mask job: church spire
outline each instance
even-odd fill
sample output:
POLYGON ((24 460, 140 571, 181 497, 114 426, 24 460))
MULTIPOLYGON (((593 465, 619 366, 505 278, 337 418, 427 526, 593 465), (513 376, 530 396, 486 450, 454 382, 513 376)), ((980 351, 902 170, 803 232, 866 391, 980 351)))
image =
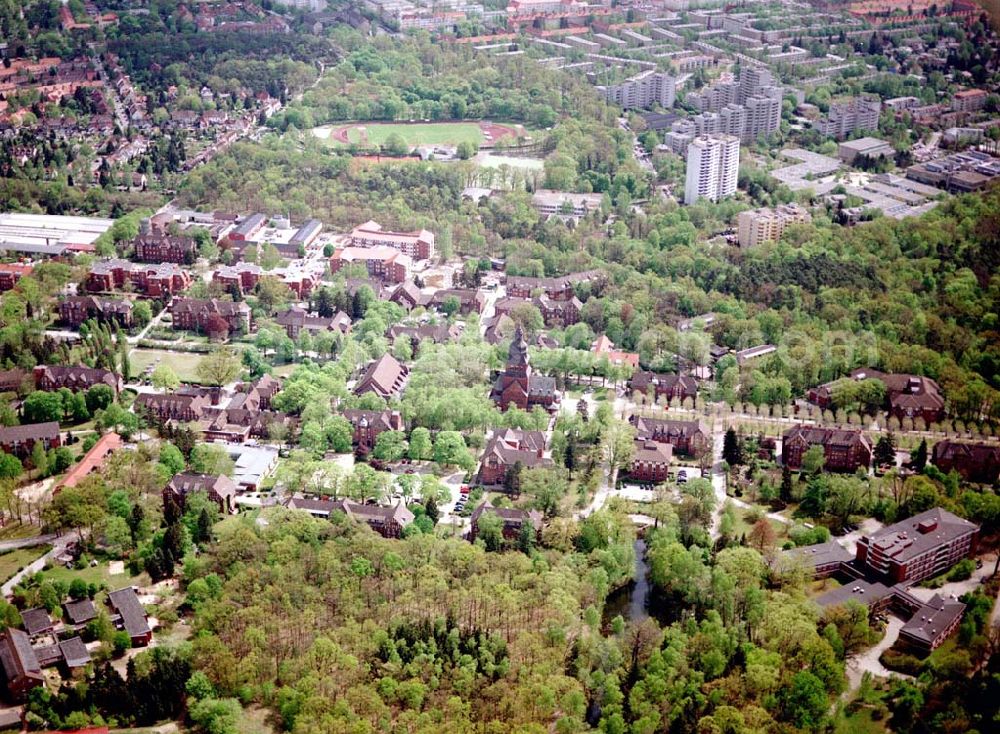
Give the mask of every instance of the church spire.
POLYGON ((519 323, 516 327, 509 350, 508 361, 508 367, 513 366, 527 366, 529 361, 528 352, 528 345, 521 326, 519 323))

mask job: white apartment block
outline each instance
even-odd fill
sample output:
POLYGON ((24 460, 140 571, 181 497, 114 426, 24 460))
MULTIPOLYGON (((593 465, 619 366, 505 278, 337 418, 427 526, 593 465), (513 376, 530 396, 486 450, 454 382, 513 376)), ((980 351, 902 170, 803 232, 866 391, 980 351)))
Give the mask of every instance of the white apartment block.
POLYGON ((706 198, 714 202, 734 194, 737 186, 739 159, 739 139, 731 135, 711 135, 695 138, 688 146, 684 203, 689 205, 694 204, 698 199, 706 198))
POLYGON ((811 222, 811 216, 807 210, 796 204, 778 205, 775 209, 766 208, 741 212, 738 216, 738 225, 737 232, 739 245, 743 248, 753 247, 765 242, 778 241, 788 225, 794 222, 811 222))
POLYGON ((676 80, 670 75, 652 70, 647 70, 627 80, 621 84, 596 88, 603 93, 608 102, 620 105, 624 109, 646 108, 656 104, 668 109, 674 106, 676 91, 676 80))
POLYGON ((845 139, 854 132, 858 130, 877 131, 881 109, 881 102, 877 99, 868 99, 858 97, 845 102, 831 104, 827 117, 816 124, 817 129, 823 134, 839 140, 845 139))
POLYGON ((746 123, 741 135, 741 140, 745 143, 756 141, 761 135, 768 136, 777 132, 780 127, 782 104, 780 89, 770 88, 778 91, 776 95, 772 92, 770 96, 753 96, 746 99, 744 105, 746 112, 746 123))

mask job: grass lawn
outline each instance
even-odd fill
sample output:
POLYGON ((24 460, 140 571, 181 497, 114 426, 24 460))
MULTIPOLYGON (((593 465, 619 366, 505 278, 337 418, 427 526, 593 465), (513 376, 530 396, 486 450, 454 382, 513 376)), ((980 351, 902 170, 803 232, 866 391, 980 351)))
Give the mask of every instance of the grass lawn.
POLYGON ((29 548, 17 549, 0 555, 0 581, 5 582, 21 569, 44 554, 51 550, 51 546, 47 545, 42 545, 29 548))
POLYGON ((113 575, 109 574, 109 564, 101 561, 97 566, 80 569, 68 569, 63 566, 56 566, 44 572, 46 577, 61 581, 68 584, 79 577, 89 584, 94 583, 98 585, 106 583, 109 589, 115 589, 131 585, 141 586, 149 584, 151 580, 148 575, 143 572, 136 576, 130 576, 126 568, 124 573, 113 575))
POLYGON ((875 711, 871 708, 863 708, 853 715, 845 714, 838 718, 834 730, 835 734, 883 734, 888 731, 884 720, 874 720, 872 715, 875 711))
MULTIPOLYGON (((477 123, 430 123, 396 124, 378 124, 349 125, 347 135, 350 142, 357 144, 366 143, 371 146, 380 146, 386 142, 391 135, 398 134, 409 146, 424 145, 457 145, 463 141, 478 145, 484 141, 482 131, 477 123)), ((334 146, 343 145, 331 135, 325 139, 328 144, 334 146)))
POLYGON ((182 382, 198 382, 197 367, 204 355, 189 353, 169 352, 163 350, 143 349, 136 349, 130 355, 132 372, 138 376, 150 364, 165 365, 171 368, 182 382))

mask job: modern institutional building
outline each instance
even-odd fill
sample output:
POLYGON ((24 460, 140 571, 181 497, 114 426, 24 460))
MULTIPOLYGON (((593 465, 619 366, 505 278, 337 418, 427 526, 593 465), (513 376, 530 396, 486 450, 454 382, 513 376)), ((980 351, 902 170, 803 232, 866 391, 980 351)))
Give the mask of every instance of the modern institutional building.
POLYGON ((809 222, 812 218, 806 209, 796 204, 786 204, 777 206, 773 209, 767 208, 741 212, 738 216, 738 227, 737 231, 739 245, 744 248, 756 246, 765 242, 778 241, 788 225, 795 222, 809 222))
POLYGON ((886 527, 869 536, 860 537, 857 545, 856 560, 859 565, 894 584, 904 582, 914 583, 939 575, 975 551, 979 530, 978 526, 941 508, 934 508, 886 527))
POLYGON ((737 186, 740 146, 739 138, 731 135, 711 135, 696 138, 689 144, 688 149, 684 203, 690 205, 703 197, 715 202, 735 193, 737 186))
POLYGON ((350 235, 350 244, 356 248, 365 248, 388 247, 400 251, 414 260, 422 260, 431 259, 435 252, 435 234, 426 230, 422 230, 411 232, 394 232, 385 230, 377 222, 369 221, 353 229, 350 235))
POLYGON ((599 91, 603 93, 608 102, 620 105, 624 109, 646 108, 656 104, 667 109, 673 107, 675 101, 676 87, 676 81, 671 75, 651 70, 647 70, 626 80, 622 84, 598 87, 599 91))

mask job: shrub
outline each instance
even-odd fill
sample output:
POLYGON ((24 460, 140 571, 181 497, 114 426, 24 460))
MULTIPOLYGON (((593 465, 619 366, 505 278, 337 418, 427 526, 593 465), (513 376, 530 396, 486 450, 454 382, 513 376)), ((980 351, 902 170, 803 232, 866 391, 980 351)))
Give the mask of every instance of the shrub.
POLYGON ((972 559, 966 558, 960 561, 951 569, 947 575, 947 580, 950 582, 963 581, 969 579, 976 570, 975 562, 972 559))

